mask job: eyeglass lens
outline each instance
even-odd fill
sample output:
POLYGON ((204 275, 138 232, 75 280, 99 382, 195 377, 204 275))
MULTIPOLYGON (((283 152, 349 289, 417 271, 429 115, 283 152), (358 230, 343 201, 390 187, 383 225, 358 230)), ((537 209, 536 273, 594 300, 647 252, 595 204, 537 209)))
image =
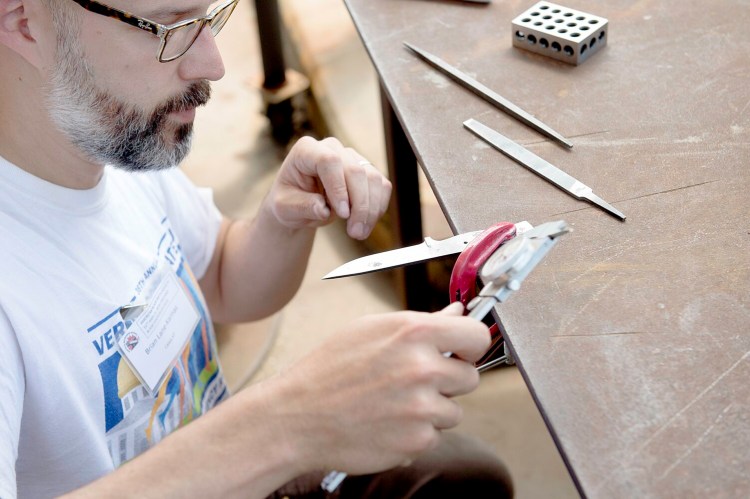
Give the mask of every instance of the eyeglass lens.
POLYGON ((170 60, 178 57, 185 53, 199 35, 203 24, 202 22, 195 22, 169 31, 166 38, 164 49, 161 56, 162 60, 170 60))
POLYGON ((237 3, 232 3, 226 8, 217 13, 217 15, 211 20, 210 25, 213 35, 217 36, 226 23, 234 9, 237 3))
MULTIPOLYGON (((170 30, 166 37, 163 51, 160 58, 163 62, 175 59, 184 54, 192 45, 199 35, 201 30, 205 22, 199 21, 170 30)), ((225 8, 216 13, 214 17, 208 21, 213 36, 217 36, 228 20, 237 2, 230 4, 225 8)))

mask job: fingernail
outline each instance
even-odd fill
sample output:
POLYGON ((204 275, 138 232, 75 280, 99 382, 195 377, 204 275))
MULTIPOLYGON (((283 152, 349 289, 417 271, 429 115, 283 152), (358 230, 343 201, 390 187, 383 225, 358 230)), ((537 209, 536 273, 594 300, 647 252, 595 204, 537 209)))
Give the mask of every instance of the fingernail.
POLYGON ((363 224, 358 222, 352 228, 352 237, 354 237, 360 239, 363 237, 364 233, 364 226, 363 224))
POLYGON ((319 205, 315 207, 316 215, 322 220, 327 220, 330 216, 330 211, 328 207, 319 205))
POLYGON ((348 218, 349 216, 349 206, 347 202, 342 201, 339 205, 338 212, 339 216, 343 218, 348 218))

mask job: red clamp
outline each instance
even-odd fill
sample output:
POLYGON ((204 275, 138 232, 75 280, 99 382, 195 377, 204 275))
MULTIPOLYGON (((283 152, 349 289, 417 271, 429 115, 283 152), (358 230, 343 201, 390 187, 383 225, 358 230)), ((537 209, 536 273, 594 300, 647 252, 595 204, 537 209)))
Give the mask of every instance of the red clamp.
MULTIPOLYGON (((503 244, 516 236, 516 225, 509 222, 500 222, 488 228, 472 240, 460 254, 452 270, 449 289, 451 302, 459 301, 465 306, 477 295, 482 286, 479 280, 479 271, 488 258, 503 244)), ((492 336, 491 346, 487 353, 476 363, 477 367, 484 364, 498 353, 502 355, 503 351, 503 339, 498 325, 494 322, 490 326, 490 332, 492 336)))

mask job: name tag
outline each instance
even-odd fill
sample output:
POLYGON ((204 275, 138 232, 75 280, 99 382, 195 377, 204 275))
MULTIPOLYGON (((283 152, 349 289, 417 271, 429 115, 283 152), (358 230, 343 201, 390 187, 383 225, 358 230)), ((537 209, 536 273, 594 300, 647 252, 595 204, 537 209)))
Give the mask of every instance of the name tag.
POLYGON ((138 378, 147 388, 154 397, 177 358, 181 354, 200 319, 198 312, 174 273, 166 271, 146 303, 140 307, 133 307, 123 316, 127 325, 130 320, 127 330, 117 341, 120 352, 138 378))

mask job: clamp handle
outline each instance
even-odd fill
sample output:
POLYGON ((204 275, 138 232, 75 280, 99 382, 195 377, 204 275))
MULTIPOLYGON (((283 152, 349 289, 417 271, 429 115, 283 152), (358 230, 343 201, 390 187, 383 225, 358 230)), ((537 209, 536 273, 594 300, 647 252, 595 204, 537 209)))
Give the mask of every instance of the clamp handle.
POLYGON ((480 269, 490 256, 494 253, 496 249, 516 235, 516 225, 510 222, 500 222, 489 227, 472 240, 460 254, 452 270, 449 289, 451 302, 460 301, 465 307, 478 294, 477 281, 480 269))

